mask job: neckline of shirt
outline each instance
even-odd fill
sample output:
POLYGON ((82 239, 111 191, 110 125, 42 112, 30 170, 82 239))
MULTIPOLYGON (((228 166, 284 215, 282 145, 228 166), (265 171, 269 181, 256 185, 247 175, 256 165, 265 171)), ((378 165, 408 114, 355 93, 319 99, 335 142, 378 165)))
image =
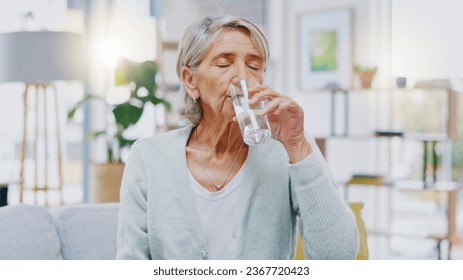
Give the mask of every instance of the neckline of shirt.
POLYGON ((240 184, 244 177, 246 161, 245 161, 236 175, 232 178, 228 184, 226 184, 224 188, 216 192, 212 192, 206 189, 194 178, 189 169, 188 170, 189 175, 191 180, 191 184, 193 188, 198 194, 207 199, 212 200, 217 200, 222 198, 228 195, 238 188, 240 184))

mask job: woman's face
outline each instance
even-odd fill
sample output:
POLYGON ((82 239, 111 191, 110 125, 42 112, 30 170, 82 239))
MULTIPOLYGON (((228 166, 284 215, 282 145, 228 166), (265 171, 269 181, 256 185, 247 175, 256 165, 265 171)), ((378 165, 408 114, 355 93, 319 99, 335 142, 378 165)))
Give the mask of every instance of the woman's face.
POLYGON ((212 44, 206 55, 193 75, 194 82, 199 94, 205 117, 210 113, 215 114, 219 114, 231 120, 235 116, 231 98, 226 91, 232 82, 251 77, 262 83, 264 71, 264 62, 262 57, 252 42, 248 32, 244 30, 229 29, 223 32, 221 36, 212 44))

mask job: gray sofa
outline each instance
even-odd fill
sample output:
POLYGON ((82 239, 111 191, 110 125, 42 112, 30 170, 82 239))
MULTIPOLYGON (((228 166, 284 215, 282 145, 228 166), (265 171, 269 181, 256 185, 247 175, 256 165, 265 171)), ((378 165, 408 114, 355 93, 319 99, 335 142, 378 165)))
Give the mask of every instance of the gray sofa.
POLYGON ((52 260, 61 259, 94 260, 115 259, 116 253, 117 222, 118 216, 118 203, 106 203, 104 204, 86 204, 49 209, 41 206, 25 205, 19 205, 0 207, 0 260, 10 259, 17 260, 34 260, 43 259, 52 260))

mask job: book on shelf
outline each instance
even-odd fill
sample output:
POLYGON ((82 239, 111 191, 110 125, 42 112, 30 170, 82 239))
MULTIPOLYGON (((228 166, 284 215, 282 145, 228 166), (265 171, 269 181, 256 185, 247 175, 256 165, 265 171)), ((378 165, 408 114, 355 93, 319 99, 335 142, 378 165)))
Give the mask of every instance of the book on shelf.
POLYGON ((403 137, 404 133, 403 131, 399 130, 379 130, 375 131, 375 136, 382 137, 403 137))
POLYGON ((373 174, 354 174, 348 182, 348 184, 356 184, 375 185, 379 185, 383 184, 384 180, 384 176, 383 175, 373 174))

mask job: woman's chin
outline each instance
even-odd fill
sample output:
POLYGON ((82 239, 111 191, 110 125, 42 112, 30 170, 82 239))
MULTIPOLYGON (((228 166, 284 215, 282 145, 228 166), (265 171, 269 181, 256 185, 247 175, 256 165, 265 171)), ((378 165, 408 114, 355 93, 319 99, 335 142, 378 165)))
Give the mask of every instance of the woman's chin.
POLYGON ((224 110, 222 112, 224 117, 231 120, 235 117, 235 112, 232 103, 231 103, 224 106, 224 110))

